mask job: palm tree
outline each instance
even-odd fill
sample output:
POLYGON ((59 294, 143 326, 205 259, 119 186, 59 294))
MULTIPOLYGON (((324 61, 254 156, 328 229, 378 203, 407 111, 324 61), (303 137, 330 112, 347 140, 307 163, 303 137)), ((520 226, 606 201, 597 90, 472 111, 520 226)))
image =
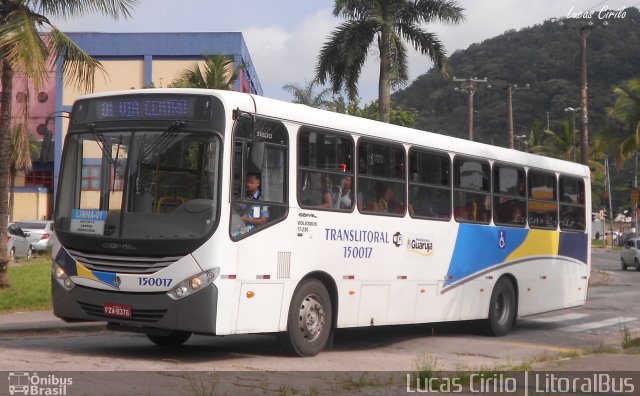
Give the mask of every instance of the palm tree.
POLYGON ((185 88, 202 88, 228 90, 233 90, 235 83, 241 72, 245 67, 242 63, 234 69, 233 67, 234 59, 228 56, 219 54, 214 56, 203 55, 204 63, 201 67, 198 63, 194 63, 191 67, 184 70, 177 79, 170 84, 170 87, 185 88))
POLYGON ((553 153, 551 156, 565 160, 572 161, 575 157, 576 148, 574 145, 575 140, 574 131, 569 120, 561 123, 561 130, 559 134, 554 133, 550 135, 552 145, 550 146, 553 153))
POLYGON ((32 152, 31 138, 28 126, 29 112, 29 94, 27 89, 27 95, 17 98, 17 108, 14 112, 13 122, 11 127, 10 150, 10 169, 9 192, 9 201, 8 205, 9 221, 12 221, 12 216, 14 204, 14 193, 15 181, 18 171, 28 172, 32 169, 31 150, 32 152))
POLYGON ((616 167, 621 167, 623 163, 631 157, 637 156, 640 149, 640 78, 636 78, 626 82, 625 84, 619 87, 614 87, 613 91, 616 97, 614 107, 607 109, 608 115, 620 124, 630 135, 621 142, 617 149, 616 162, 616 167))
POLYGON ((408 83, 407 58, 407 49, 403 40, 413 45, 415 49, 428 56, 433 62, 436 68, 446 75, 448 71, 444 46, 435 34, 424 31, 419 25, 434 21, 458 23, 464 20, 463 9, 453 0, 335 0, 333 15, 346 17, 347 21, 338 26, 331 34, 321 50, 316 68, 316 79, 322 84, 330 81, 334 92, 338 92, 344 87, 352 102, 358 95, 357 83, 370 48, 375 40, 379 52, 380 62, 379 88, 380 120, 389 123, 390 111, 390 91, 408 83))
POLYGON ((315 87, 319 84, 314 80, 309 82, 305 82, 305 85, 302 87, 296 83, 290 83, 283 86, 283 90, 292 94, 294 98, 292 102, 295 103, 304 104, 311 107, 325 109, 331 108, 331 104, 327 97, 331 93, 331 88, 326 88, 319 92, 319 93, 315 91, 315 87))
POLYGON ((31 79, 36 87, 41 86, 47 74, 47 62, 53 62, 59 57, 63 63, 62 69, 65 82, 85 91, 91 91, 93 87, 95 71, 104 71, 99 62, 93 59, 84 52, 63 33, 51 24, 47 16, 52 16, 64 18, 83 16, 89 13, 99 13, 117 18, 130 16, 130 10, 139 0, 1 0, 0 5, 0 60, 1 64, 0 119, 0 242, 0 288, 10 286, 7 274, 8 260, 4 235, 7 229, 8 209, 7 195, 9 186, 11 133, 12 82, 15 70, 20 70, 26 77, 31 79))

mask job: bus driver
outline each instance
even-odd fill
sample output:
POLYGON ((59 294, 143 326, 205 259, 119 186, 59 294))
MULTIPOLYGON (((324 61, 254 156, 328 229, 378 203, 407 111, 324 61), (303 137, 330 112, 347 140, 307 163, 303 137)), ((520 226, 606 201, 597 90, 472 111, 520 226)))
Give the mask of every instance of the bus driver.
MULTIPOLYGON (((242 234, 250 231, 254 228, 265 224, 269 218, 268 208, 257 205, 252 205, 247 207, 241 218, 241 220, 247 228, 239 232, 242 234)), ((249 172, 246 176, 246 199, 258 201, 261 200, 261 181, 259 173, 255 172, 249 172)))

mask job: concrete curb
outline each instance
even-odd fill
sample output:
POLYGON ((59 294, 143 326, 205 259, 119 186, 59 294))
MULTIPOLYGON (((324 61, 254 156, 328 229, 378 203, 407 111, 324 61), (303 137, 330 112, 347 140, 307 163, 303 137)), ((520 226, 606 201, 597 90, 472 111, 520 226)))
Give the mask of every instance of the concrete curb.
POLYGON ((106 322, 76 322, 68 323, 54 316, 52 311, 38 311, 34 312, 21 312, 5 314, 0 315, 0 334, 23 333, 27 332, 31 333, 35 332, 39 333, 61 331, 100 331, 106 329, 106 322))

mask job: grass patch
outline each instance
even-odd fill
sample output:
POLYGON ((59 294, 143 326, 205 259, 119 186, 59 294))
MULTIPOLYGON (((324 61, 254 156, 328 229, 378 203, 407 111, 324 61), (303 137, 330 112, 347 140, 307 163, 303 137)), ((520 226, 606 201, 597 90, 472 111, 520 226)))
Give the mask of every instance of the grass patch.
POLYGON ((47 257, 43 257, 34 259, 28 263, 22 262, 18 265, 10 262, 8 270, 11 287, 6 289, 0 289, 0 313, 5 313, 21 311, 29 311, 46 310, 51 309, 51 287, 50 283, 51 265, 51 260, 47 257))
POLYGON ((631 333, 628 327, 624 325, 620 325, 620 331, 622 339, 621 345, 625 353, 629 353, 636 354, 640 352, 640 338, 634 338, 631 333))

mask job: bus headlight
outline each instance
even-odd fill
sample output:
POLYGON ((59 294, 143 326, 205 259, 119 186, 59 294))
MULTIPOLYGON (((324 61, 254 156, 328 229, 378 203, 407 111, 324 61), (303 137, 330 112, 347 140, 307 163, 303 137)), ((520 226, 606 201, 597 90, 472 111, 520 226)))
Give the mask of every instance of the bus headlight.
POLYGON ((179 300, 192 294, 202 289, 216 280, 220 272, 220 268, 215 268, 195 275, 184 280, 179 283, 166 294, 173 300, 179 300))
POLYGON ((72 280, 66 273, 62 267, 56 262, 54 260, 52 268, 52 273, 54 278, 62 287, 68 291, 72 290, 75 286, 75 284, 72 280))

